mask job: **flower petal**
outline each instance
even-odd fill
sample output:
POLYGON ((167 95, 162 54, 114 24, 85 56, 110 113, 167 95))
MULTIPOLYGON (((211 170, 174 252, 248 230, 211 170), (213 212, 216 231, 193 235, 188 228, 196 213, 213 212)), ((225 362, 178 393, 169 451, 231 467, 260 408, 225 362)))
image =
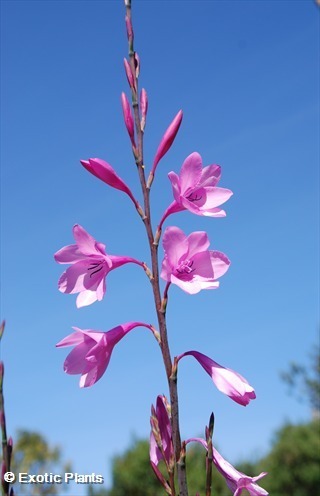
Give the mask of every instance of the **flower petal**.
POLYGON ((163 237, 163 247, 165 251, 169 264, 173 267, 177 266, 179 262, 180 258, 188 252, 188 245, 187 238, 181 229, 175 226, 171 226, 166 228, 163 237))
POLYGON ((191 258, 196 254, 207 250, 210 244, 207 233, 204 231, 195 231, 197 232, 193 232, 187 237, 188 245, 189 245, 188 250, 188 258, 191 258))
POLYGON ((220 179, 221 175, 221 167, 216 164, 212 164, 214 165, 210 165, 203 168, 201 174, 200 183, 201 187, 214 186, 217 184, 220 179))
POLYGON ((201 177, 202 167, 202 159, 199 153, 195 152, 187 157, 183 163, 180 173, 180 178, 181 194, 184 195, 189 188, 193 189, 197 186, 199 182, 201 177))

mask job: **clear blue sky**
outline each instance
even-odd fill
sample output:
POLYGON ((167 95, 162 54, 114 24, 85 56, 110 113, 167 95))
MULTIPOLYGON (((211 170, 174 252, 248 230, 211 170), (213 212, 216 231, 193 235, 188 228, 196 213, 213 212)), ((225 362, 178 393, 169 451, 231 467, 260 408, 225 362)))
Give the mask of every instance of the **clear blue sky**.
MULTIPOLYGON (((189 357, 180 363, 179 385, 182 434, 185 438, 201 434, 212 410, 216 416, 215 436, 222 454, 232 462, 267 452, 274 432, 285 421, 299 422, 309 419, 309 407, 288 396, 279 376, 291 360, 304 363, 313 343, 318 339, 318 246, 319 78, 319 11, 313 1, 138 1, 133 0, 135 46, 141 58, 140 87, 146 87, 150 99, 145 141, 145 165, 149 168, 163 131, 180 108, 184 110, 184 121, 173 147, 159 165, 152 195, 155 222, 173 198, 167 172, 179 171, 184 158, 195 150, 201 154, 205 165, 218 162, 223 168, 221 185, 235 191, 226 208, 226 219, 201 218, 186 212, 171 217, 165 225, 176 225, 186 231, 207 230, 213 248, 226 252, 233 263, 219 289, 190 296, 175 287, 171 287, 168 321, 173 356, 194 348, 244 375, 256 389, 257 399, 244 409, 217 391, 199 365, 189 357)), ((121 111, 120 92, 128 88, 122 65, 127 52, 123 1, 2 1, 2 147, 1 317, 8 321, 1 354, 6 366, 5 388, 8 429, 13 436, 18 427, 42 432, 50 442, 60 445, 78 473, 102 473, 109 482, 111 457, 127 448, 133 436, 148 437, 150 406, 158 394, 168 392, 158 349, 147 329, 136 329, 115 348, 107 374, 92 389, 80 390, 77 377, 65 375, 61 367, 68 350, 55 349, 55 343, 71 332, 71 326, 107 330, 124 321, 139 320, 156 323, 148 282, 138 266, 126 266, 109 274, 105 300, 77 311, 74 296, 60 294, 56 285, 63 268, 53 261, 53 252, 73 241, 71 227, 78 222, 106 246, 109 253, 149 260, 143 226, 126 196, 98 181, 81 167, 78 160, 96 156, 108 161, 140 198, 138 182, 121 111)))

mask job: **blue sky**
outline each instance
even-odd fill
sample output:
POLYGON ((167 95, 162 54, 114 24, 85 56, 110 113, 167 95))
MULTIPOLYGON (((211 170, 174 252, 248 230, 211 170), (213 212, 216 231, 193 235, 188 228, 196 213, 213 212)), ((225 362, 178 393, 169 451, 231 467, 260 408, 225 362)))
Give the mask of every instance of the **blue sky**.
MULTIPOLYGON (((207 230, 212 247, 226 253, 233 262, 218 291, 203 291, 193 297, 172 286, 167 314, 173 356, 194 348, 244 375, 256 389, 257 399, 244 409, 217 391, 204 371, 189 357, 180 363, 179 386, 182 436, 186 438, 201 434, 212 410, 216 416, 215 436, 221 452, 232 462, 266 453, 274 432, 285 421, 299 422, 309 419, 309 406, 290 397, 278 375, 292 360, 304 363, 313 343, 317 341, 319 324, 318 291, 319 35, 318 11, 313 1, 133 1, 135 47, 141 58, 140 87, 146 88, 150 99, 145 140, 145 163, 148 170, 164 130, 181 107, 185 117, 173 147, 159 164, 152 194, 154 224, 173 198, 167 172, 179 171, 184 158, 195 150, 202 155, 204 164, 219 163, 222 167, 221 186, 233 189, 234 195, 226 205, 226 219, 205 219, 186 212, 171 216, 165 225, 176 225, 187 232, 207 230)), ((1 354, 6 366, 5 388, 8 429, 13 436, 18 427, 42 432, 51 443, 60 445, 78 473, 102 473, 109 483, 111 457, 127 448, 133 437, 148 437, 150 406, 158 394, 168 392, 158 348, 146 329, 136 329, 116 347, 105 376, 92 388, 80 390, 77 377, 65 375, 61 367, 68 350, 55 350, 55 343, 71 332, 71 326, 107 330, 125 321, 140 320, 156 323, 148 282, 138 266, 126 266, 109 274, 105 300, 78 311, 73 295, 62 295, 56 286, 63 267, 54 263, 53 252, 72 242, 72 226, 79 222, 98 240, 107 244, 107 252, 149 260, 143 225, 126 196, 98 181, 81 167, 78 160, 96 156, 108 161, 141 199, 120 103, 121 90, 129 93, 122 63, 127 51, 123 1, 2 1, 1 286, 1 317, 8 321, 1 354)), ((83 488, 77 486, 75 496, 83 494, 83 488)))

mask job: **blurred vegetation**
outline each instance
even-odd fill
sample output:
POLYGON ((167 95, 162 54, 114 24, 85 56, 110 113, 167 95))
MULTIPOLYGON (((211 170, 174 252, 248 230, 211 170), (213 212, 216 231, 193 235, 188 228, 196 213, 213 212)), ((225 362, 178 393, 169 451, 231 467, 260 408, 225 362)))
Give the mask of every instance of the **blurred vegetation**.
MULTIPOLYGON (((50 446, 46 440, 41 434, 24 430, 20 430, 15 438, 13 446, 13 457, 11 469, 15 474, 23 472, 29 474, 42 474, 49 473, 62 474, 65 472, 73 472, 70 463, 63 462, 60 448, 56 446, 50 446)), ((41 496, 65 494, 67 489, 65 484, 21 484, 15 483, 13 487, 16 495, 25 494, 29 496, 41 496)))

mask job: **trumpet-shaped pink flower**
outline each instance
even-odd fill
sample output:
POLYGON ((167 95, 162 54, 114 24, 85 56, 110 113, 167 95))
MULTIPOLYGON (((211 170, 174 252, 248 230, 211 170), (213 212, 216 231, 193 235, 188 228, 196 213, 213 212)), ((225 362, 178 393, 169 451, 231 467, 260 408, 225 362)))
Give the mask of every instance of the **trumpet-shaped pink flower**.
POLYGON ((165 255, 162 265, 161 276, 164 280, 177 285, 186 292, 193 295, 203 289, 216 289, 219 285, 218 279, 228 270, 230 263, 229 259, 222 252, 208 250, 209 242, 207 234, 202 231, 192 233, 187 237, 179 227, 169 227, 164 231, 163 244, 165 255))
POLYGON ((170 214, 184 210, 188 210, 196 215, 215 217, 222 217, 226 215, 225 211, 218 207, 229 199, 233 193, 228 189, 217 187, 219 181, 221 176, 221 167, 218 165, 210 165, 206 167, 202 168, 202 159, 199 153, 195 152, 186 158, 182 166, 179 177, 175 172, 170 172, 168 176, 171 182, 174 196, 174 201, 166 210, 160 223, 160 228, 164 221, 170 214))
POLYGON ((182 109, 180 110, 175 117, 165 132, 162 138, 156 153, 153 164, 152 170, 152 174, 154 174, 158 164, 161 159, 170 148, 176 136, 182 121, 183 115, 182 109))
MULTIPOLYGON (((260 479, 267 475, 267 472, 262 472, 257 476, 251 477, 239 471, 223 458, 219 452, 213 447, 213 462, 217 469, 223 476, 225 479, 229 489, 233 492, 233 496, 241 496, 243 490, 246 490, 250 496, 268 496, 269 493, 258 485, 255 483, 260 479)), ((199 442, 207 451, 208 449, 207 444, 205 440, 201 438, 191 438, 186 441, 186 445, 192 442, 199 442)))
POLYGON ((80 162, 86 170, 110 186, 114 188, 122 191, 126 193, 137 207, 138 203, 128 186, 125 183, 116 173, 114 169, 108 163, 101 159, 97 158, 93 158, 88 160, 81 160, 80 162))
POLYGON ((80 387, 87 387, 91 386, 101 378, 108 366, 114 346, 129 332, 134 328, 140 326, 148 328, 151 330, 151 326, 147 324, 139 322, 128 322, 112 329, 107 332, 95 331, 90 329, 84 330, 74 327, 75 332, 71 334, 59 342, 56 346, 58 347, 75 346, 66 359, 64 363, 64 371, 69 374, 81 374, 80 383, 80 387))
POLYGON ((190 355, 196 359, 212 379, 218 389, 240 405, 246 406, 251 400, 257 398, 254 390, 242 376, 236 372, 222 366, 207 356, 197 351, 188 351, 177 357, 177 362, 185 356, 190 355))
POLYGON ((70 294, 79 293, 76 301, 77 307, 87 306, 96 301, 101 301, 105 293, 106 289, 105 278, 110 271, 127 263, 134 263, 143 266, 142 262, 129 257, 108 255, 105 251, 105 245, 97 241, 80 225, 73 226, 73 232, 76 244, 66 246, 55 253, 54 257, 57 262, 61 264, 72 264, 61 276, 58 283, 59 289, 61 292, 70 294))

